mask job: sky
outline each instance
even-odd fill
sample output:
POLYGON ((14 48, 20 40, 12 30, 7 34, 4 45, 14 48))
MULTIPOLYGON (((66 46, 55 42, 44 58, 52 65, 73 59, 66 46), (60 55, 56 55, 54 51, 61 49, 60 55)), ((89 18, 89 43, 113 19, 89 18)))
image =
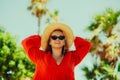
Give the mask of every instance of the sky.
MULTIPOLYGON (((49 1, 46 6, 48 8, 52 11, 57 10, 59 11, 59 14, 60 22, 64 23, 68 25, 72 28, 73 31, 75 36, 79 36, 84 37, 82 38, 88 37, 89 33, 85 32, 85 30, 84 29, 92 22, 93 18, 95 15, 104 13, 106 9, 110 8, 116 11, 120 10, 120 0, 49 0, 49 1)), ((35 34, 37 34, 37 28, 38 30, 37 23, 37 19, 35 16, 31 15, 31 11, 28 11, 27 8, 30 4, 30 0, 0 0, 0 26, 4 26, 6 30, 12 34, 12 35, 16 35, 20 37, 19 38, 18 41, 20 42, 25 38, 28 36, 35 34)), ((82 74, 80 70, 81 65, 86 65, 90 66, 91 63, 87 60, 92 56, 86 56, 82 63, 76 67, 78 68, 75 69, 75 79, 78 80, 81 78, 83 79, 82 74)), ((46 25, 45 21, 42 17, 41 22, 41 34, 44 29, 46 25)))

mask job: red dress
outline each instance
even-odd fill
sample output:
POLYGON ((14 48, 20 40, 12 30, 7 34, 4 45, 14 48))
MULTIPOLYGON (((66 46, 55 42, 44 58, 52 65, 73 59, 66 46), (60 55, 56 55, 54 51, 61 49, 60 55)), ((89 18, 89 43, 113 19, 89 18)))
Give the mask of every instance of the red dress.
POLYGON ((55 60, 52 56, 50 52, 46 52, 39 49, 41 45, 40 43, 41 41, 41 37, 38 35, 34 35, 32 36, 31 36, 27 38, 22 41, 22 44, 27 54, 31 61, 35 64, 36 68, 33 80, 74 80, 74 69, 77 64, 79 64, 88 52, 90 48, 90 46, 91 46, 89 42, 79 37, 76 37, 74 41, 74 43, 76 50, 72 51, 69 51, 64 57, 60 64, 58 66, 55 60))

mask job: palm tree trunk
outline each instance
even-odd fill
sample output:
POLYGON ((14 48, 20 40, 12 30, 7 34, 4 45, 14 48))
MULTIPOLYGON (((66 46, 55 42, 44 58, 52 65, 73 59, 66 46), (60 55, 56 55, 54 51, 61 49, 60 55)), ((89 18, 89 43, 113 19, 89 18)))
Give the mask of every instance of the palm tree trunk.
POLYGON ((40 23, 41 17, 38 17, 38 36, 40 33, 40 23))

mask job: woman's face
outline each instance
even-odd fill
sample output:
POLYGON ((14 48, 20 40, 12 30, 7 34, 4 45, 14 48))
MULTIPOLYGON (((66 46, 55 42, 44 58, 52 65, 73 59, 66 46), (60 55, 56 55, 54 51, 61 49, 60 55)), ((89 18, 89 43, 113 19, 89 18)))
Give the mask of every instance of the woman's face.
POLYGON ((53 32, 52 33, 50 39, 50 43, 48 44, 50 44, 52 48, 62 48, 65 44, 65 37, 63 33, 64 32, 59 31, 55 31, 53 32))

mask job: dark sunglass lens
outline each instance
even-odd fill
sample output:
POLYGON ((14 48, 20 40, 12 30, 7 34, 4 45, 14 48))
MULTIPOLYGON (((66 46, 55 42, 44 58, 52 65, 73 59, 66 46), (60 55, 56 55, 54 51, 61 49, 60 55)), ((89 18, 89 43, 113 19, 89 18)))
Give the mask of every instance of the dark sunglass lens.
POLYGON ((64 36, 59 36, 59 39, 62 40, 66 37, 64 36))
POLYGON ((52 39, 55 40, 58 38, 60 40, 66 39, 65 38, 65 36, 51 36, 52 39))
POLYGON ((57 36, 51 36, 52 39, 55 40, 57 39, 57 36))

